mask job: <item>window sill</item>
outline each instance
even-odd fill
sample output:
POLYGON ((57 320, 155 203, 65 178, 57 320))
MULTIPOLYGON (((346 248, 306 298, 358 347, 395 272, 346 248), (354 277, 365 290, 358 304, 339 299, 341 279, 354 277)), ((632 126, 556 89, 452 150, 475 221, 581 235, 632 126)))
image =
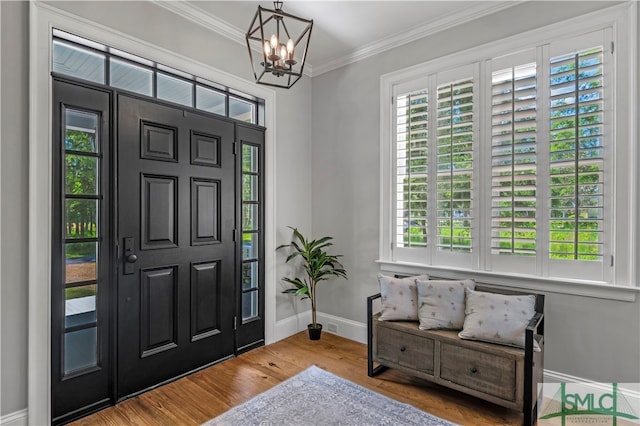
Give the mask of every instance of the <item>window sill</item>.
POLYGON ((433 266, 416 263, 381 260, 377 260, 381 272, 386 273, 414 274, 427 273, 435 277, 451 279, 460 278, 472 278, 481 283, 544 292, 557 293, 613 300, 629 302, 635 302, 637 296, 640 292, 640 287, 632 286, 618 286, 596 281, 573 280, 557 278, 543 278, 512 274, 506 274, 487 271, 477 271, 459 268, 433 266))

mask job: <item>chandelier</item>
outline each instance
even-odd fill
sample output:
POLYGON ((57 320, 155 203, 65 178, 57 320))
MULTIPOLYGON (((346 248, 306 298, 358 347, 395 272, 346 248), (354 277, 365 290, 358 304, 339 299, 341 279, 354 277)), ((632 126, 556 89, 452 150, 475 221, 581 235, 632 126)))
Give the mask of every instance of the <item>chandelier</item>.
POLYGON ((299 80, 302 76, 309 44, 313 21, 297 17, 287 13, 282 10, 283 1, 274 1, 274 9, 267 9, 259 6, 246 35, 246 41, 256 83, 278 87, 289 88, 299 80))

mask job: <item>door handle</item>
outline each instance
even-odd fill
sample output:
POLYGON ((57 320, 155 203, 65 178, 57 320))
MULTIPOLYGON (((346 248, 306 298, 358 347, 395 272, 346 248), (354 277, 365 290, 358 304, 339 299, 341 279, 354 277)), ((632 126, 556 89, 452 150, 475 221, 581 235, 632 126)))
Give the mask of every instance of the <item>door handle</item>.
POLYGON ((129 275, 135 273, 134 263, 138 260, 138 256, 135 253, 135 242, 134 238, 124 238, 123 269, 123 275, 129 275))

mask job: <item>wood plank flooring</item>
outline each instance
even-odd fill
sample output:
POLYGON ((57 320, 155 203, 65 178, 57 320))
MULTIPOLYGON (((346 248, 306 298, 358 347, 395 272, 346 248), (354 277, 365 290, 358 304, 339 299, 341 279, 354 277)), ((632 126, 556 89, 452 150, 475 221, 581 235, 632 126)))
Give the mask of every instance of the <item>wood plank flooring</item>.
POLYGON ((320 341, 310 341, 305 331, 271 345, 259 348, 185 377, 74 422, 73 425, 198 425, 245 401, 313 365, 317 366, 360 385, 450 421, 465 425, 521 425, 522 413, 491 404, 390 369, 372 378, 367 376, 367 353, 365 345, 324 332, 320 341))

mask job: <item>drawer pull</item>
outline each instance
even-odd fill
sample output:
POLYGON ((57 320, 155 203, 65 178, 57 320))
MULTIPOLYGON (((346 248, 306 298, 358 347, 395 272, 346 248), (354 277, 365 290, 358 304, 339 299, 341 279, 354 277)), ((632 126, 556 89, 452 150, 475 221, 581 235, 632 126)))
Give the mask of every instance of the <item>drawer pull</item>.
POLYGON ((479 370, 475 367, 472 367, 470 370, 471 374, 476 374, 478 371, 479 370))
POLYGON ((400 349, 401 352, 405 352, 406 351, 406 347, 404 346, 403 345, 400 349))

